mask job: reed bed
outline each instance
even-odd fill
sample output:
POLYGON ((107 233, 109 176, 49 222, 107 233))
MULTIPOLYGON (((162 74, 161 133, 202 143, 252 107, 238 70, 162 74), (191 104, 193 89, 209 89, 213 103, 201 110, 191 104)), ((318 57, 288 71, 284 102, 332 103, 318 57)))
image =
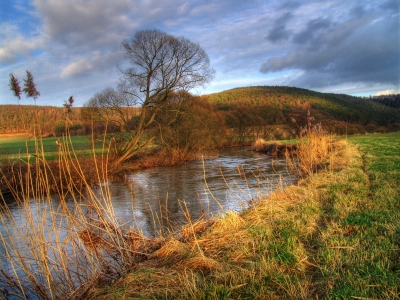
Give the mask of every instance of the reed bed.
POLYGON ((60 144, 57 164, 59 168, 54 168, 46 162, 40 140, 36 144, 36 153, 29 156, 28 160, 9 181, 2 172, 3 179, 8 185, 14 199, 11 203, 0 193, 0 219, 2 229, 0 233, 0 288, 5 297, 52 299, 81 299, 94 284, 111 283, 127 273, 134 264, 146 258, 149 251, 157 242, 146 238, 139 233, 121 223, 114 213, 107 182, 108 159, 106 155, 94 160, 99 191, 95 192, 85 174, 74 152, 72 144, 66 137, 60 144), (21 213, 15 216, 8 205, 16 205, 21 213), (53 187, 53 182, 60 183, 53 187))

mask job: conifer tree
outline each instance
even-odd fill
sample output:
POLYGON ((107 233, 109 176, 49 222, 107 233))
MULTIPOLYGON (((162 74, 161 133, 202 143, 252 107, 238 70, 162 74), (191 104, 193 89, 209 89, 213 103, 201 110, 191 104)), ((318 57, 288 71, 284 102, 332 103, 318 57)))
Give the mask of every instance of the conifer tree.
POLYGON ((37 91, 33 76, 29 71, 26 71, 27 75, 27 79, 25 80, 24 78, 24 87, 23 91, 25 92, 27 98, 32 97, 34 98, 35 104, 36 106, 36 100, 39 95, 40 97, 40 93, 37 91))

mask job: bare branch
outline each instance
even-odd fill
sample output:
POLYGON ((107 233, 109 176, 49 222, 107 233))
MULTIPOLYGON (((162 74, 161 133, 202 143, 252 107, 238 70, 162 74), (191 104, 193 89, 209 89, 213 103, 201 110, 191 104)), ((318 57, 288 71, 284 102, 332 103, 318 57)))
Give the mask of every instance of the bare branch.
POLYGON ((151 135, 147 139, 143 139, 143 133, 151 126, 162 107, 171 102, 171 97, 176 97, 176 91, 188 91, 194 88, 204 85, 212 80, 214 72, 210 67, 210 61, 204 50, 198 45, 183 37, 176 37, 157 30, 144 30, 136 33, 133 38, 122 42, 121 47, 125 52, 125 56, 130 62, 131 66, 125 69, 118 68, 122 75, 118 89, 118 93, 110 90, 105 90, 91 99, 88 105, 94 108, 103 109, 102 118, 111 121, 111 113, 114 117, 113 122, 118 122, 129 131, 127 124, 130 116, 125 114, 126 108, 132 105, 141 105, 139 115, 135 117, 135 126, 132 138, 128 141, 118 157, 114 162, 116 164, 133 156, 133 154, 155 138, 151 135))

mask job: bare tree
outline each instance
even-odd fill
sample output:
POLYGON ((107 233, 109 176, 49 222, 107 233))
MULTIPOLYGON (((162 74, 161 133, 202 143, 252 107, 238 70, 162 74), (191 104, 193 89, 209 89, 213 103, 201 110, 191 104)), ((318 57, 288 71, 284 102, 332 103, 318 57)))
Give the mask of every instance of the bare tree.
POLYGON ((139 110, 135 105, 133 100, 119 89, 107 88, 96 94, 84 105, 84 114, 92 119, 102 121, 116 126, 121 130, 119 131, 129 132, 130 128, 130 122, 132 118, 139 110))
POLYGON ((11 90, 14 92, 14 96, 18 97, 19 101, 21 98, 21 89, 19 81, 17 77, 12 73, 10 73, 10 81, 9 85, 11 90))
POLYGON ((27 98, 32 97, 34 98, 35 104, 36 106, 36 100, 39 95, 40 97, 40 93, 37 91, 33 76, 29 71, 26 71, 27 75, 27 79, 25 80, 24 78, 24 87, 23 91, 25 92, 27 98))
POLYGON ((144 132, 155 120, 156 116, 160 109, 171 101, 183 101, 184 98, 176 97, 176 91, 188 91, 194 88, 202 86, 212 80, 214 71, 210 67, 210 61, 205 51, 198 45, 183 37, 176 37, 157 30, 146 30, 137 32, 132 39, 122 43, 126 58, 130 61, 131 67, 124 69, 119 69, 122 74, 121 81, 118 88, 118 97, 112 99, 114 111, 126 105, 139 106, 140 110, 135 123, 135 127, 129 140, 121 147, 118 156, 113 163, 117 164, 132 157, 135 153, 152 142, 156 136, 152 134, 144 136, 144 132))

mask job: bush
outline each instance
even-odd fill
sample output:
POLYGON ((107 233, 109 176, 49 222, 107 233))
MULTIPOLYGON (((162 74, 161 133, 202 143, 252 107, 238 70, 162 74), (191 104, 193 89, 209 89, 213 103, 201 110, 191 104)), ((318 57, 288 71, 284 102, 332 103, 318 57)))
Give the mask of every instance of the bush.
POLYGON ((365 130, 370 133, 374 133, 376 129, 376 125, 374 124, 369 124, 365 126, 365 130))
POLYGON ((394 124, 390 124, 388 127, 388 131, 391 132, 395 132, 400 131, 400 123, 392 123, 394 124))
POLYGON ((80 124, 76 124, 70 125, 68 128, 67 126, 64 122, 60 122, 55 125, 53 130, 56 137, 59 137, 67 134, 68 130, 71 136, 80 135, 82 132, 83 134, 82 128, 85 128, 80 124))
POLYGON ((54 130, 54 135, 57 137, 61 136, 66 133, 65 123, 63 122, 61 123, 57 123, 54 127, 53 132, 54 130))

